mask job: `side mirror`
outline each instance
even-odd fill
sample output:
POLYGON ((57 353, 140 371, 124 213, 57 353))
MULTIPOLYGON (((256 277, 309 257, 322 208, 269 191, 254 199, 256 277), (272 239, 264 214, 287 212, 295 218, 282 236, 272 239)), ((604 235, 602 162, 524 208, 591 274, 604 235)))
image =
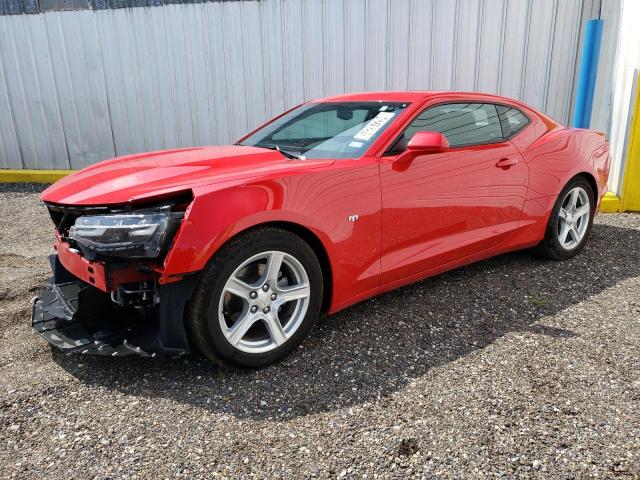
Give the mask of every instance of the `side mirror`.
POLYGON ((443 133, 437 132, 420 131, 415 133, 409 142, 405 151, 398 156, 393 165, 393 170, 403 171, 409 168, 415 158, 421 155, 442 153, 448 151, 449 147, 448 141, 443 133))
POLYGON ((439 132, 431 132, 419 131, 414 134, 407 146, 407 150, 416 154, 433 154, 446 152, 449 148, 449 144, 445 136, 439 132))

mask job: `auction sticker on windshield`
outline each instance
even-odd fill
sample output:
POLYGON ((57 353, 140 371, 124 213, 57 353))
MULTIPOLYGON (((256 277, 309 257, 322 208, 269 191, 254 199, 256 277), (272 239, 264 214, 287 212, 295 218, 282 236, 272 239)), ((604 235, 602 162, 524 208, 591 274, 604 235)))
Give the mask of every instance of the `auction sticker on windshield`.
POLYGON ((360 140, 370 140, 380 129, 383 126, 394 116, 394 112, 380 112, 363 127, 353 138, 360 140))

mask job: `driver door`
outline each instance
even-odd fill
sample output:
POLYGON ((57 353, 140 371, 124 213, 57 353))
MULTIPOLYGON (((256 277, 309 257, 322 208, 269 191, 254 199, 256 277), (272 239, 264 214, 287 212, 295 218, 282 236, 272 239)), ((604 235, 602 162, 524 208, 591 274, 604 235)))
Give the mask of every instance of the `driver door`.
POLYGON ((430 107, 418 115, 381 160, 382 220, 381 284, 386 284, 451 263, 500 244, 517 228, 527 189, 528 168, 517 149, 508 141, 504 140, 495 105, 475 103, 450 103, 430 107), (405 152, 407 143, 416 131, 434 131, 444 133, 451 147, 445 152, 419 155, 407 162, 398 161, 405 152))

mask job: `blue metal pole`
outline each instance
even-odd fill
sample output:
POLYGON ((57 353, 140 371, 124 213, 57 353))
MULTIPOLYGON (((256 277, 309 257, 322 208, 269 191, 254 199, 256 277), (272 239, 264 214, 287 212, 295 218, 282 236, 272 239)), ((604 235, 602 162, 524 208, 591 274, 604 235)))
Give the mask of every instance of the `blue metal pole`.
POLYGON ((585 25, 584 41, 577 87, 573 126, 577 128, 589 128, 591 118, 598 65, 604 21, 602 20, 589 20, 585 25))

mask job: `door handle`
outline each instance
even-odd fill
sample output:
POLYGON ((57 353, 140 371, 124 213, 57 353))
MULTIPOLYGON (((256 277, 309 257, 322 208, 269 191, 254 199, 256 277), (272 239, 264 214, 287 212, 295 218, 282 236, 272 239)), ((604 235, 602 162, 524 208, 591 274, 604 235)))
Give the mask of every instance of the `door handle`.
POLYGON ((514 165, 518 163, 518 159, 514 158, 502 158, 496 163, 496 167, 502 168, 503 169, 507 169, 514 165))

